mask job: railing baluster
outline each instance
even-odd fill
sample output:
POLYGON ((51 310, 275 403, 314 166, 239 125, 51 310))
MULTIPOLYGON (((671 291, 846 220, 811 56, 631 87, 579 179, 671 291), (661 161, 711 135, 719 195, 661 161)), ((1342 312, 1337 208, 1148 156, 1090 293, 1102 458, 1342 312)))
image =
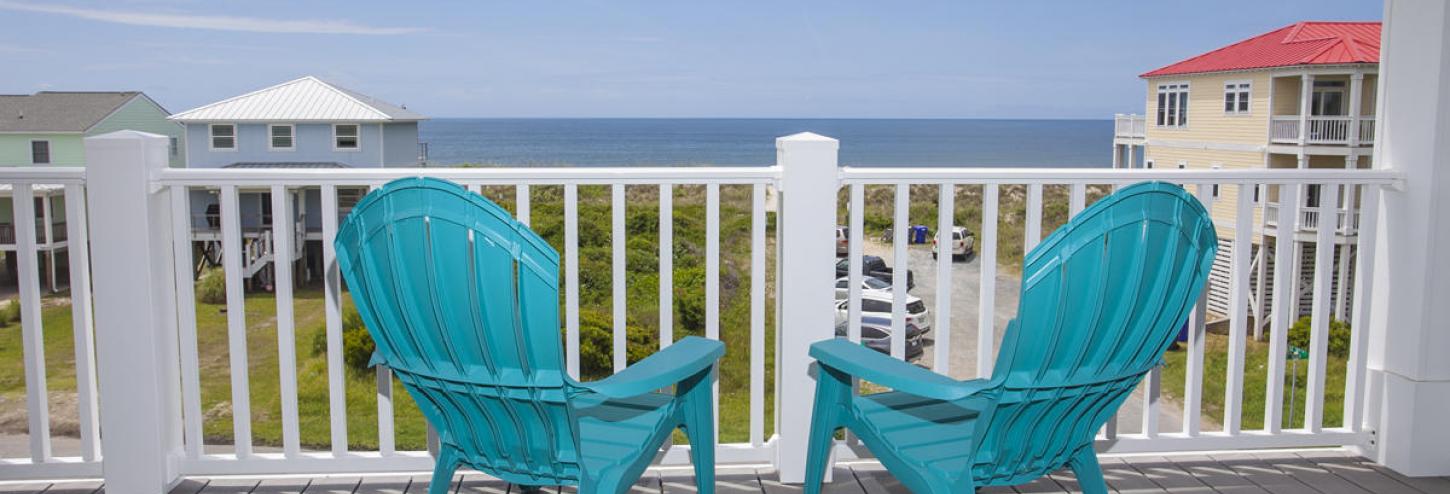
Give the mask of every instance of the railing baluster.
POLYGON ((1142 416, 1141 431, 1146 437, 1151 438, 1157 437, 1159 432, 1160 406, 1159 402, 1161 395, 1161 367, 1153 367, 1145 377, 1142 386, 1144 393, 1142 416))
POLYGON ((271 188, 273 246, 272 261, 274 272, 274 291, 276 306, 276 333, 278 345, 282 435, 284 454, 290 458, 300 453, 300 434, 298 420, 297 376, 295 348, 292 263, 294 254, 293 235, 295 224, 293 212, 294 195, 287 187, 278 185, 271 188))
MULTIPOLYGON (((1201 408, 1203 388, 1203 375, 1205 352, 1207 305, 1208 289, 1204 288, 1201 293, 1198 300, 1190 314, 1186 357, 1183 432, 1191 437, 1200 435, 1201 430, 1201 408)), ((1195 195, 1208 211, 1212 211, 1213 202, 1210 184, 1197 184, 1195 195)))
MULTIPOLYGON (((100 456, 99 423, 97 378, 95 370, 94 326, 91 288, 88 221, 86 209, 86 191, 84 185, 72 184, 65 186, 66 222, 72 308, 76 384, 78 404, 78 424, 81 441, 81 456, 84 461, 96 461, 100 456)), ((195 363, 195 338, 193 317, 192 356, 195 363)), ((192 393, 199 401, 199 394, 194 386, 183 391, 192 393)), ((196 428, 200 431, 200 419, 198 413, 196 428)))
POLYGON ((995 297, 997 258, 997 231, 999 187, 996 183, 983 184, 981 241, 979 251, 980 276, 978 329, 976 367, 978 377, 989 376, 992 368, 995 342, 995 297))
POLYGON ((937 271, 935 337, 934 343, 933 370, 946 375, 950 369, 950 341, 951 327, 950 323, 953 261, 956 246, 953 239, 954 221, 954 209, 955 185, 948 183, 939 185, 937 239, 937 271))
POLYGON ((1244 367, 1248 327, 1247 316, 1247 294, 1253 222, 1252 184, 1239 183, 1236 188, 1236 208, 1234 237, 1231 261, 1229 308, 1230 327, 1227 366, 1227 381, 1225 386, 1224 431, 1231 435, 1237 435, 1241 429, 1244 367))
MULTIPOLYGON (((379 454, 383 456, 389 456, 395 454, 395 437, 392 374, 390 369, 382 364, 375 368, 375 387, 377 414, 379 454)), ((370 191, 375 191, 383 186, 382 182, 369 185, 370 191)), ((481 186, 475 185, 468 189, 472 192, 481 194, 481 186)))
POLYGON ((333 243, 338 231, 338 211, 337 186, 325 185, 320 189, 323 263, 324 318, 327 344, 326 355, 328 378, 331 449, 334 455, 342 455, 348 451, 348 440, 346 402, 346 394, 344 384, 345 370, 343 360, 341 285, 336 256, 336 250, 333 243))
POLYGON ((908 255, 909 201, 910 189, 908 184, 896 184, 893 229, 893 249, 894 255, 892 281, 892 309, 890 351, 892 358, 905 359, 906 323, 906 298, 908 290, 908 255))
POLYGON ((1267 368, 1267 387, 1265 409, 1265 429, 1271 433, 1279 433, 1283 427, 1284 384, 1288 331, 1293 321, 1293 308, 1296 295, 1293 263, 1298 246, 1292 227, 1297 211, 1298 200, 1297 195, 1299 187, 1295 185, 1281 184, 1278 188, 1280 206, 1277 210, 1277 222, 1274 257, 1275 263, 1270 322, 1270 343, 1267 368))
POLYGON ((1042 183, 1032 183, 1027 186, 1025 221, 1024 234, 1024 256, 1032 251, 1041 240, 1042 198, 1042 183))
MULTIPOLYGON (((177 303, 178 337, 183 418, 183 433, 185 450, 188 457, 197 459, 204 450, 203 423, 199 379, 199 363, 196 320, 194 273, 192 252, 193 246, 189 194, 190 190, 184 186, 177 186, 170 189, 173 239, 172 251, 177 303)), ((77 255, 76 247, 84 246, 84 236, 79 244, 72 242, 72 258, 86 259, 77 255)), ((78 350, 82 340, 81 323, 77 321, 76 339, 78 350)), ((88 286, 88 281, 84 284, 78 284, 72 279, 73 295, 87 291, 73 288, 88 286)), ((81 208, 67 207, 68 217, 72 209, 81 208)), ((78 234, 85 235, 84 229, 80 229, 78 234)), ((78 372, 81 360, 77 358, 78 372)))
POLYGON ((660 345, 661 349, 669 346, 673 340, 673 208, 673 184, 665 183, 659 185, 659 319, 660 345))
POLYGON ((246 458, 252 455, 252 444, 247 347, 247 332, 245 314, 245 295, 243 287, 242 241, 237 186, 228 185, 221 188, 219 207, 223 242, 223 259, 226 287, 226 296, 233 424, 234 451, 237 458, 246 458))
POLYGON ((1359 212, 1364 218, 1360 223, 1356 247, 1353 299, 1351 315, 1351 343, 1348 359, 1344 411, 1344 427, 1359 433, 1363 428, 1363 418, 1365 406, 1366 357, 1369 331, 1371 285, 1374 279, 1373 265, 1376 251, 1375 242, 1378 227, 1377 216, 1379 188, 1375 186, 1361 186, 1362 190, 1358 206, 1359 212))
POLYGON ((529 225, 531 220, 530 201, 531 203, 530 188, 528 184, 518 184, 516 187, 516 197, 515 201, 516 207, 516 216, 517 220, 525 225, 529 225))
MULTIPOLYGON (((1332 286, 1333 258, 1335 246, 1333 228, 1326 227, 1318 229, 1315 248, 1313 295, 1311 309, 1309 364, 1306 390, 1305 415, 1305 427, 1312 432, 1322 431, 1326 381, 1326 364, 1332 303, 1332 286)), ((1335 211, 1339 206, 1338 184, 1321 184, 1320 198, 1322 211, 1335 211)))
POLYGON ((767 220, 765 206, 766 184, 757 183, 752 187, 750 300, 750 367, 749 440, 751 445, 756 448, 763 446, 765 348, 765 333, 766 241, 765 229, 767 220))
MULTIPOLYGON (((720 221, 720 184, 713 182, 706 185, 706 266, 705 307, 706 311, 705 332, 707 339, 720 340, 719 314, 719 289, 720 271, 719 267, 720 221)), ((715 421, 714 434, 718 445, 719 423, 720 419, 719 408, 719 373, 716 373, 712 383, 713 404, 714 408, 713 416, 715 421)))
POLYGON ((579 304, 578 252, 577 185, 570 183, 564 185, 564 195, 565 275, 566 300, 565 319, 566 329, 565 350, 567 374, 578 380, 580 374, 579 361, 580 340, 578 310, 579 304))
POLYGON ((849 194, 848 227, 848 285, 848 327, 847 334, 849 341, 856 343, 860 341, 862 322, 862 313, 861 289, 863 281, 863 271, 862 260, 864 248, 864 184, 851 184, 849 194))
POLYGON ((626 260, 625 237, 625 186, 621 184, 613 184, 611 188, 612 246, 612 287, 613 325, 612 331, 613 357, 613 370, 618 373, 627 366, 626 329, 627 320, 626 313, 626 279, 625 268, 626 260))
POLYGON ((1070 217, 1076 215, 1082 211, 1085 207, 1086 186, 1082 183, 1075 183, 1071 185, 1069 200, 1069 211, 1070 217))
POLYGON ((23 354, 30 453, 33 463, 49 462, 51 454, 49 409, 44 348, 37 251, 33 184, 28 183, 14 183, 13 188, 13 210, 16 239, 17 274, 19 287, 19 299, 11 302, 20 304, 23 354))
POLYGON ((385 456, 395 454, 394 408, 393 403, 392 374, 390 368, 381 365, 376 367, 375 379, 377 402, 378 433, 379 453, 385 456))

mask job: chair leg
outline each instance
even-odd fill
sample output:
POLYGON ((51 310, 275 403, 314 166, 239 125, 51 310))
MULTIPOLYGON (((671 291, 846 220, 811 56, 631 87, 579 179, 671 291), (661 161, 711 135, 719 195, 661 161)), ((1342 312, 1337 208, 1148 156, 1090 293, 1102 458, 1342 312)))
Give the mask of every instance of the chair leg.
POLYGON ((440 448, 433 475, 429 485, 429 494, 447 494, 451 489, 454 474, 460 463, 458 455, 456 451, 448 447, 440 448))
POLYGON ((681 397, 684 429, 690 444, 690 454, 695 473, 698 494, 714 494, 715 480, 715 457, 714 412, 712 386, 713 366, 711 370, 698 373, 677 384, 677 395, 681 397))
POLYGON ((820 494, 834 440, 834 432, 840 425, 841 414, 847 406, 851 391, 849 376, 822 365, 817 365, 818 373, 817 379, 818 383, 813 409, 811 426, 808 438, 808 446, 804 488, 805 494, 820 494))
POLYGON ((1109 492, 1106 485, 1096 453, 1090 445, 1082 448, 1072 457, 1069 464, 1084 494, 1105 494, 1109 492))

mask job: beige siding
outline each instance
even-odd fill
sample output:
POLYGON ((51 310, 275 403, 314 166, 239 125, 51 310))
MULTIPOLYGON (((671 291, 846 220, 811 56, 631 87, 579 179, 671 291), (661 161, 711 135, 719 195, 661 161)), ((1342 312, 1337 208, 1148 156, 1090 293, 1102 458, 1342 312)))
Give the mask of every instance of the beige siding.
POLYGON ((1363 81, 1361 115, 1364 116, 1371 116, 1375 115, 1376 109, 1377 85, 1378 79, 1376 74, 1366 74, 1363 81))
MULTIPOLYGON (((1228 151, 1178 148, 1150 145, 1146 151, 1145 157, 1154 161, 1155 168, 1176 168, 1180 162, 1187 168, 1196 169, 1209 169, 1216 165, 1224 169, 1264 168, 1264 154, 1260 152, 1228 151)), ((1231 237, 1236 214, 1237 186, 1221 186, 1219 196, 1210 207, 1220 237, 1231 237)), ((1258 211, 1256 207, 1254 222, 1258 222, 1258 211)))
POLYGON ((1155 140, 1184 141, 1205 141, 1251 145, 1264 145, 1267 141, 1269 109, 1270 80, 1268 71, 1254 72, 1222 73, 1148 79, 1147 104, 1147 139, 1151 142, 1155 140), (1185 128, 1169 127, 1156 126, 1157 105, 1157 85, 1169 82, 1189 82, 1188 124, 1185 128), (1250 110, 1248 114, 1227 114, 1224 110, 1224 85, 1230 81, 1250 81, 1252 85, 1250 110))
POLYGON ((1295 115, 1299 114, 1301 82, 1299 77, 1280 77, 1274 79, 1273 115, 1295 115))

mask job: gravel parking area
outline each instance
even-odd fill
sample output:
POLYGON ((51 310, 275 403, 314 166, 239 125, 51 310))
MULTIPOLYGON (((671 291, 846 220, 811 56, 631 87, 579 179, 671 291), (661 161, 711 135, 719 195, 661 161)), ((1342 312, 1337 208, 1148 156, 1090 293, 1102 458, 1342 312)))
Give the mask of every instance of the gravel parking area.
MULTIPOLYGON (((928 368, 934 368, 935 352, 934 344, 941 331, 951 331, 948 370, 947 374, 954 378, 965 379, 978 377, 977 368, 979 300, 981 288, 981 261, 974 253, 963 260, 954 260, 951 279, 951 299, 950 328, 934 327, 927 338, 925 355, 916 363, 928 368)), ((937 261, 933 260, 930 245, 911 245, 908 250, 909 267, 914 273, 916 287, 909 293, 922 299, 932 314, 932 323, 936 323, 937 299, 937 261)), ((999 269, 995 281, 994 348, 999 348, 1006 325, 1017 313, 1021 279, 1014 273, 1004 273, 999 269)), ((1143 391, 1141 386, 1123 405, 1119 414, 1119 433, 1135 433, 1141 431, 1143 403, 1143 391)), ((1159 402, 1159 432, 1179 432, 1182 425, 1182 411, 1177 403, 1164 399, 1159 402)), ((894 253, 891 245, 868 240, 863 250, 865 254, 881 256, 890 265, 894 265, 894 253)))

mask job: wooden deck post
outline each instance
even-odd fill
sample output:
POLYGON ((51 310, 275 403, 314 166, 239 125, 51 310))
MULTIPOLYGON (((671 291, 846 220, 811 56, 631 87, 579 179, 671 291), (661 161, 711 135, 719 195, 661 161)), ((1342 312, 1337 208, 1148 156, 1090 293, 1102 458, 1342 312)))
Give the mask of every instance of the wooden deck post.
POLYGON ((777 257, 782 272, 778 278, 777 371, 776 431, 778 436, 775 465, 782 483, 804 482, 808 435, 813 408, 816 383, 808 353, 811 344, 834 337, 834 228, 837 222, 838 140, 810 133, 802 133, 777 139, 777 163, 782 168, 779 253, 777 257))
POLYGON ((179 478, 176 460, 182 447, 174 281, 171 253, 170 197, 166 191, 153 192, 151 179, 153 172, 168 167, 168 137, 133 131, 121 131, 85 138, 88 183, 97 185, 88 188, 93 291, 102 295, 94 297, 95 328, 101 416, 103 471, 108 493, 166 493, 179 478))
MULTIPOLYGON (((1450 402, 1450 304, 1450 264, 1442 257, 1450 248, 1450 203, 1442 196, 1450 187, 1450 89, 1446 84, 1450 68, 1450 6, 1441 0, 1386 0, 1383 24, 1378 129, 1373 165, 1377 168, 1391 168, 1404 174, 1403 186, 1383 190, 1379 197, 1378 219, 1380 227, 1374 236, 1375 255, 1369 317, 1367 405, 1365 421, 1371 458, 1401 473, 1413 476, 1450 475, 1450 428, 1445 427, 1444 416, 1450 402)), ((1358 307, 1354 309, 1356 320, 1363 320, 1358 307)))

